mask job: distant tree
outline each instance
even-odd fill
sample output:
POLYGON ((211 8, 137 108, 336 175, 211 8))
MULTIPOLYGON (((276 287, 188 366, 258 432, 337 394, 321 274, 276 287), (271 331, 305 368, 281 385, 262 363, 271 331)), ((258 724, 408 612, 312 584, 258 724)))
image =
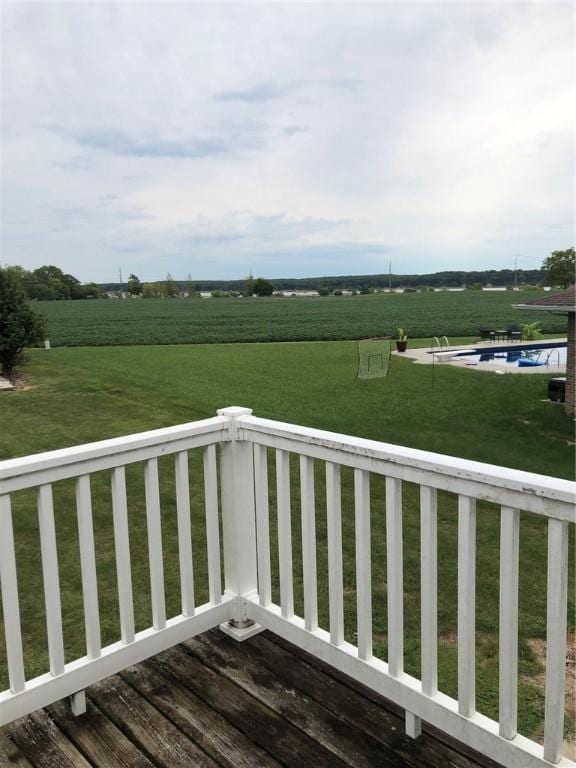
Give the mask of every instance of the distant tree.
POLYGON ((330 289, 326 287, 322 286, 317 289, 317 291, 319 296, 329 296, 330 294, 330 289))
POLYGON ((10 379, 13 375, 15 368, 22 358, 24 348, 43 341, 45 333, 45 323, 44 318, 35 312, 31 307, 20 278, 12 269, 0 268, 0 359, 2 374, 10 379))
POLYGON ((52 265, 47 265, 36 269, 31 273, 28 292, 30 296, 30 287, 36 295, 32 295, 31 298, 54 299, 68 299, 72 298, 73 289, 81 283, 71 275, 63 273, 61 269, 52 265))
POLYGON ((128 292, 131 296, 138 296, 142 294, 143 287, 141 282, 138 277, 134 274, 130 274, 128 278, 127 284, 128 292))
POLYGON ((576 265, 575 249, 573 247, 563 251, 554 251, 544 260, 543 267, 546 273, 548 280, 551 285, 559 285, 565 288, 572 284, 576 281, 575 271, 576 265))
POLYGON ((196 290, 196 283, 192 279, 192 275, 188 271, 188 277, 186 280, 186 296, 190 299, 194 299, 198 296, 198 292, 196 290))
POLYGON ((244 283, 243 292, 245 296, 249 297, 254 295, 254 279, 251 272, 245 279, 244 283))
POLYGON ((86 284, 85 288, 87 292, 87 298, 93 298, 98 299, 102 298, 103 294, 102 290, 99 285, 93 282, 86 284))
POLYGON ((260 296, 269 296, 273 294, 274 290, 274 285, 269 281, 263 278, 258 278, 254 281, 253 288, 253 294, 260 296))
POLYGON ((102 298, 102 292, 101 287, 94 283, 89 283, 87 284, 79 284, 72 289, 71 299, 75 300, 82 299, 97 299, 102 298))
POLYGON ((169 298, 177 298, 179 295, 179 291, 170 273, 167 273, 165 281, 163 285, 163 293, 164 297, 169 298))
POLYGON ((159 294, 157 288, 153 284, 149 283, 144 283, 142 289, 142 294, 143 298, 157 298, 159 294))

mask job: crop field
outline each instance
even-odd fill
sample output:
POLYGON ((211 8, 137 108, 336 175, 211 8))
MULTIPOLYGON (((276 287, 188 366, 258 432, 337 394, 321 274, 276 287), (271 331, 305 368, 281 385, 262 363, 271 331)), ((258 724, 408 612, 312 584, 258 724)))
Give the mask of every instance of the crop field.
MULTIPOLYGON (((445 367, 420 366, 394 356, 387 378, 356 381, 356 344, 347 341, 332 343, 245 344, 36 350, 29 353, 26 388, 0 395, 0 422, 9 427, 0 431, 0 459, 181 423, 214 415, 217 408, 232 404, 251 406, 257 415, 566 478, 573 478, 572 428, 561 407, 546 401, 547 375, 509 376, 445 367)), ((543 712, 540 661, 533 648, 546 634, 546 523, 525 513, 521 520, 519 730, 529 736, 539 737, 543 712)), ((499 511, 494 505, 478 502, 477 620, 477 686, 479 711, 495 718, 498 710, 498 651, 499 511)), ((26 491, 12 495, 27 675, 45 673, 47 666, 39 545, 38 520, 34 494, 26 491)), ((439 497, 439 689, 454 696, 457 689, 457 502, 453 494, 441 493, 439 497)), ((69 661, 85 652, 81 582, 73 482, 64 480, 54 484, 66 656, 69 661)), ((119 639, 119 625, 109 472, 98 472, 91 477, 102 632, 105 644, 119 639)), ((403 484, 406 671, 419 674, 420 645, 419 516, 417 487, 403 484)), ((143 467, 137 463, 127 470, 132 564, 137 630, 151 623, 143 467)), ((387 658, 385 507, 385 491, 383 479, 374 477, 372 489, 374 643, 376 655, 387 658)), ((179 614, 178 546, 173 465, 168 456, 159 460, 168 615, 179 614)), ((354 641, 356 618, 353 478, 350 470, 342 470, 345 619, 346 639, 354 641)), ((195 589, 198 605, 207 597, 205 528, 201 457, 192 451, 190 458, 195 589)), ((320 625, 328 627, 326 524, 323 465, 316 463, 319 605, 320 625)), ((297 460, 292 460, 292 528, 296 609, 301 613, 303 593, 297 460)), ((269 454, 274 598, 278 600, 278 560, 275 539, 274 456, 269 454)), ((571 551, 569 626, 574 627, 574 555, 571 551)), ((7 684, 0 630, 0 690, 7 684)))
POLYGON ((537 292, 494 292, 467 291, 460 293, 432 293, 385 294, 346 297, 207 299, 180 300, 158 299, 97 300, 38 302, 36 306, 48 320, 48 337, 53 346, 81 346, 295 341, 356 339, 391 334, 399 325, 413 338, 430 338, 434 336, 477 336, 480 326, 505 327, 509 324, 539 321, 545 333, 565 333, 565 318, 545 313, 521 312, 512 308, 512 303, 523 303, 543 295, 537 292))

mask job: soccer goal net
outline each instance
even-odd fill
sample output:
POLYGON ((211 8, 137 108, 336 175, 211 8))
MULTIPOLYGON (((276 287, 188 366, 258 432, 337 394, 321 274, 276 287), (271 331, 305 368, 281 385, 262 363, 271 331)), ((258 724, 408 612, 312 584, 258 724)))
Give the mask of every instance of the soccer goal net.
POLYGON ((358 355, 357 379, 367 379, 385 377, 389 371, 391 355, 391 342, 389 337, 378 337, 376 338, 362 339, 357 341, 358 355))

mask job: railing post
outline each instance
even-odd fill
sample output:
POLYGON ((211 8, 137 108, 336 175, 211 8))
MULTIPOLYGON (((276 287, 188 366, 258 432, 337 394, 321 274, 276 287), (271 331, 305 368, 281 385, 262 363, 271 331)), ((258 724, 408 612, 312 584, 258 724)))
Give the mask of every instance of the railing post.
POLYGON ((85 690, 82 690, 71 695, 69 699, 71 711, 74 716, 77 717, 86 713, 86 697, 85 690))
POLYGON ((230 441, 220 444, 220 472, 224 562, 225 591, 236 598, 233 604, 233 615, 230 621, 219 626, 221 630, 238 641, 246 640, 264 629, 248 617, 246 597, 256 594, 258 588, 257 579, 256 530, 254 480, 254 460, 252 443, 238 440, 238 418, 253 414, 251 409, 240 407, 230 407, 218 410, 218 416, 228 419, 230 428, 230 441))

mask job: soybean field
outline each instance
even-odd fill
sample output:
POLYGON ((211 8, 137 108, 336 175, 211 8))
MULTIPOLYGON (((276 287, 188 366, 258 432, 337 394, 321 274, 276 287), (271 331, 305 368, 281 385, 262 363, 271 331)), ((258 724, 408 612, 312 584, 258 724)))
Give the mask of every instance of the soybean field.
POLYGON ((481 326, 504 328, 511 324, 539 321, 544 333, 566 333, 565 317, 544 313, 524 312, 513 309, 512 304, 521 304, 543 295, 536 291, 514 292, 496 292, 466 291, 461 293, 435 292, 359 296, 180 299, 125 299, 37 302, 35 306, 47 318, 48 334, 52 346, 86 346, 301 341, 345 340, 387 335, 400 326, 412 338, 476 336, 481 326))

